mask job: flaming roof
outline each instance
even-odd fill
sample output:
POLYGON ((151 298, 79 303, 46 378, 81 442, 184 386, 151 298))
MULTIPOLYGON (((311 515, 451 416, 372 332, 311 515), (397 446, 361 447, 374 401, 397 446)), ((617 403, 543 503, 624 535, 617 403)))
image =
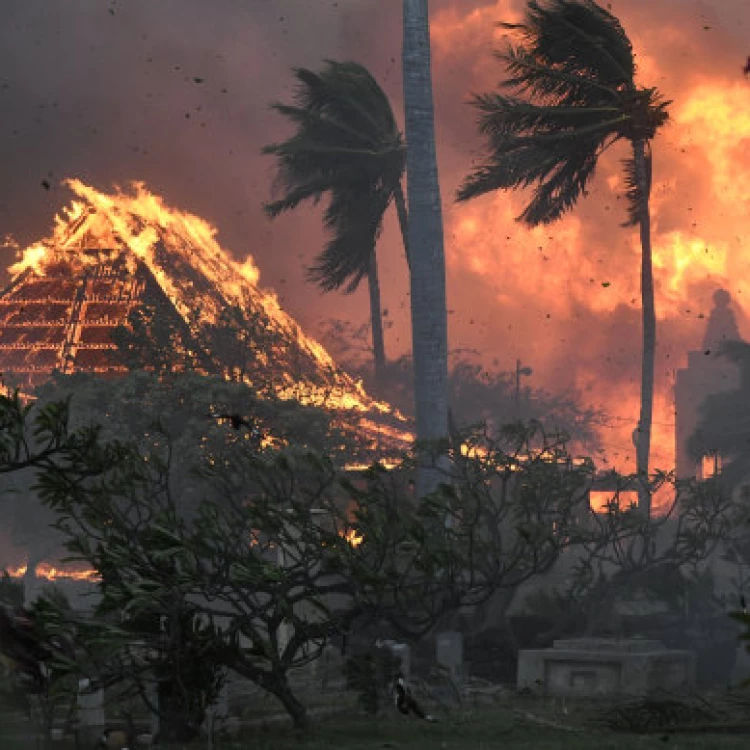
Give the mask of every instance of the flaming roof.
POLYGON ((127 370, 117 359, 111 334, 118 325, 125 324, 132 309, 144 304, 154 307, 160 316, 170 316, 177 326, 191 327, 191 311, 200 310, 200 323, 214 323, 223 309, 234 305, 261 318, 278 336, 273 352, 263 350, 263 358, 283 377, 275 379, 277 395, 336 410, 360 412, 359 427, 382 447, 403 450, 414 439, 406 419, 389 405, 371 398, 359 383, 338 369, 325 348, 304 333, 298 324, 282 310, 275 296, 258 288, 259 272, 250 257, 240 265, 216 241, 216 229, 200 218, 170 208, 138 182, 131 193, 104 194, 74 179, 67 183, 78 198, 56 218, 53 235, 23 250, 20 260, 9 269, 15 276, 0 298, 0 372, 11 374, 21 387, 35 387, 55 369, 62 372, 87 371, 113 377, 127 370))

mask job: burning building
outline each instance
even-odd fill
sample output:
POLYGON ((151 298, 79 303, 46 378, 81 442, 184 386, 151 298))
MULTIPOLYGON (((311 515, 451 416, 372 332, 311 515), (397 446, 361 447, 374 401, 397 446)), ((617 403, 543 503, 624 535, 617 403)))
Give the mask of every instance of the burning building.
MULTIPOLYGON (((275 296, 258 288, 258 271, 250 258, 243 264, 234 261, 216 240, 216 230, 200 218, 170 208, 139 183, 129 195, 119 191, 108 196, 76 180, 67 182, 77 198, 57 216, 51 236, 23 250, 19 261, 9 269, 13 278, 0 296, 0 370, 6 385, 16 385, 26 394, 48 379, 54 371, 68 374, 86 372, 113 379, 128 372, 112 335, 136 309, 148 308, 167 330, 194 333, 197 327, 215 325, 227 308, 240 310, 254 321, 253 332, 263 328, 274 335, 241 342, 257 366, 249 371, 266 371, 277 396, 328 409, 339 426, 356 431, 357 446, 366 446, 367 456, 386 459, 408 449, 413 439, 409 420, 388 405, 368 396, 361 383, 338 369, 326 350, 311 338, 281 308, 275 296)), ((85 579, 91 572, 65 573, 42 562, 35 574, 49 580, 72 575, 85 579)), ((11 569, 14 576, 24 576, 26 566, 17 564, 11 569)), ((10 550, 13 545, 9 537, 0 539, 0 545, 10 550)), ((257 385, 250 376, 244 379, 250 385, 257 385)))
POLYGON ((111 335, 117 327, 128 323, 129 315, 137 308, 147 306, 167 328, 186 331, 218 322, 223 310, 236 307, 275 335, 264 341, 244 341, 246 350, 272 378, 276 396, 358 415, 358 428, 380 451, 404 451, 413 439, 407 419, 389 406, 370 397, 359 383, 338 369, 324 348, 312 339, 281 309, 275 295, 258 289, 258 270, 250 258, 240 265, 215 241, 216 230, 200 218, 169 208, 141 184, 134 185, 134 194, 103 194, 75 179, 67 182, 77 199, 56 218, 52 236, 25 249, 19 262, 10 268, 13 279, 0 298, 0 373, 25 391, 43 382, 53 372, 93 372, 108 378, 127 372, 111 335))

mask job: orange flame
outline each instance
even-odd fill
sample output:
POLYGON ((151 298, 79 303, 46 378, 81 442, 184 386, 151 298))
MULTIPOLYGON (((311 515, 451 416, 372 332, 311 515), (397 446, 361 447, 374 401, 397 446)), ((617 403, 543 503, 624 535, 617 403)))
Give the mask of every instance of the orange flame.
MULTIPOLYGON (((95 571, 91 569, 66 569, 57 567, 51 563, 42 562, 37 565, 36 574, 37 578, 44 578, 50 581, 64 579, 82 581, 96 581, 100 579, 95 571)), ((6 568, 8 575, 14 578, 21 578, 27 573, 27 565, 23 564, 18 566, 6 568)))
POLYGON ((341 534, 346 541, 353 547, 357 547, 364 541, 364 537, 360 535, 353 529, 349 529, 349 530, 341 534))
MULTIPOLYGON (((43 276, 46 267, 62 255, 84 265, 100 262, 97 257, 83 251, 108 249, 122 252, 126 263, 134 270, 135 259, 145 264, 174 306, 187 322, 196 308, 201 310, 201 322, 214 323, 227 304, 262 309, 273 327, 287 340, 295 343, 326 376, 327 385, 320 386, 300 382, 290 373, 285 373, 283 382, 276 387, 277 395, 285 399, 294 398, 303 403, 335 409, 387 415, 403 426, 401 430, 392 428, 388 438, 405 443, 413 440, 406 418, 388 404, 371 398, 365 391, 361 382, 340 371, 325 348, 305 334, 300 327, 280 306, 275 294, 258 289, 259 270, 249 254, 242 263, 234 261, 218 242, 216 228, 197 216, 168 207, 161 198, 148 191, 143 183, 134 183, 132 195, 117 189, 114 194, 105 194, 75 179, 65 182, 77 198, 56 217, 52 236, 23 250, 19 261, 9 268, 12 274, 29 270, 43 276), (176 281, 164 260, 165 248, 170 257, 202 274, 211 287, 211 293, 203 290, 191 279, 176 281)), ((368 419, 362 424, 363 430, 382 433, 385 428, 368 419)))

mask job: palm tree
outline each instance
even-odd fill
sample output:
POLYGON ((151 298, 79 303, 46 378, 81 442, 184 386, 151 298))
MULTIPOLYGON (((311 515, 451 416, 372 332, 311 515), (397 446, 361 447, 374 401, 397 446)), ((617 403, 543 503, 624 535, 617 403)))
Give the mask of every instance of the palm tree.
POLYGON ((591 179, 601 152, 620 139, 630 141, 633 156, 625 161, 629 221, 622 226, 639 226, 642 251, 641 278, 643 341, 640 420, 634 434, 639 482, 639 509, 650 514, 650 493, 648 478, 654 384, 655 318, 649 204, 652 168, 651 139, 668 118, 667 105, 655 88, 638 88, 635 83, 635 66, 631 43, 618 20, 591 0, 530 0, 523 24, 500 24, 521 34, 522 43, 496 55, 505 62, 511 77, 501 85, 512 93, 476 95, 472 103, 481 111, 479 127, 490 143, 486 163, 475 170, 462 185, 456 198, 461 202, 495 190, 535 185, 532 198, 518 219, 531 227, 553 222, 573 207, 591 179))
MULTIPOLYGON (((417 439, 430 441, 445 440, 448 436, 447 314, 442 214, 436 155, 430 50, 428 0, 403 0, 403 76, 407 156, 411 306, 417 439)), ((422 497, 436 487, 444 479, 439 470, 430 468, 422 459, 417 475, 417 497, 422 497)))
POLYGON ((263 153, 277 156, 278 164, 275 191, 284 195, 264 207, 271 219, 310 198, 317 204, 325 193, 330 195, 330 202, 324 216, 324 222, 332 237, 308 272, 308 278, 327 293, 344 287, 345 294, 353 293, 366 276, 369 285, 372 333, 376 381, 382 386, 385 364, 385 358, 379 286, 375 247, 382 228, 383 216, 391 201, 395 202, 408 261, 406 204, 400 181, 405 169, 405 146, 387 97, 370 73, 358 63, 328 61, 320 74, 303 68, 293 69, 299 84, 293 106, 277 103, 271 106, 297 125, 297 132, 287 142, 265 146, 263 153))

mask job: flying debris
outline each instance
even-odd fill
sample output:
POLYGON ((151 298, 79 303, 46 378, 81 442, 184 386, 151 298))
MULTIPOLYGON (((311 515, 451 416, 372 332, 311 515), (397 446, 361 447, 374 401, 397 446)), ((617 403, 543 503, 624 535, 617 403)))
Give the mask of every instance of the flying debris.
POLYGON ((750 74, 750 56, 748 56, 747 61, 743 70, 744 75, 746 76, 750 74))

